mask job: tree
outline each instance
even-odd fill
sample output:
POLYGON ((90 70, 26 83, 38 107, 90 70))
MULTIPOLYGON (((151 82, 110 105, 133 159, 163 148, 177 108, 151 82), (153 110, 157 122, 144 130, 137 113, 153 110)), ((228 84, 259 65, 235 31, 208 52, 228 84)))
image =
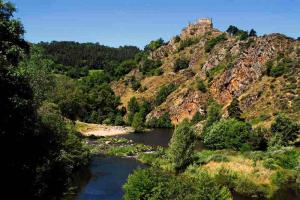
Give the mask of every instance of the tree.
POLYGON ((157 49, 163 45, 164 45, 164 40, 161 38, 158 39, 153 41, 152 41, 147 45, 145 46, 144 51, 153 51, 157 49))
POLYGON ((138 132, 142 131, 143 129, 143 118, 142 113, 138 112, 139 113, 135 113, 133 119, 132 123, 132 127, 138 132))
POLYGON ((135 113, 139 111, 139 105, 135 96, 134 96, 132 97, 131 97, 130 101, 128 103, 128 112, 135 113))
POLYGON ((277 116, 275 120, 271 125, 271 131, 273 135, 273 137, 271 141, 271 145, 279 145, 286 146, 291 142, 295 141, 295 140, 300 132, 300 126, 299 124, 292 121, 291 119, 284 115, 281 114, 277 116))
POLYGON ((229 105, 227 109, 228 109, 228 113, 229 117, 238 119, 239 121, 241 118, 241 116, 242 112, 239 106, 239 99, 238 101, 237 97, 233 97, 233 98, 230 105, 229 105))
POLYGON ((193 117, 191 121, 191 122, 195 124, 205 119, 205 117, 206 116, 202 115, 198 110, 193 117))
POLYGON ((175 175, 165 173, 160 170, 152 168, 148 168, 146 169, 141 169, 135 170, 133 174, 129 175, 127 181, 123 187, 125 191, 124 199, 127 200, 162 200, 166 199, 179 200, 195 200, 193 199, 210 200, 214 199, 221 200, 232 200, 231 194, 228 188, 218 185, 212 177, 208 173, 204 172, 197 174, 197 177, 189 177, 182 175, 175 176, 175 175))
POLYGON ((189 67, 189 62, 191 62, 187 59, 177 59, 175 62, 173 67, 174 71, 174 72, 178 72, 180 70, 185 69, 189 67))
POLYGON ((237 34, 239 31, 239 30, 236 26, 230 25, 226 31, 228 33, 232 36, 237 34))
POLYGON ((255 30, 253 29, 251 29, 249 33, 249 36, 252 37, 257 37, 257 34, 255 30))
POLYGON ((221 105, 214 101, 212 101, 209 106, 208 108, 207 117, 203 130, 204 128, 204 132, 205 130, 216 122, 220 120, 221 118, 221 109, 222 109, 221 105))
MULTIPOLYGON (((12 199, 52 199, 58 197, 65 188, 67 181, 74 172, 74 171, 88 162, 88 150, 83 148, 82 144, 75 135, 70 124, 66 124, 63 118, 56 109, 56 105, 44 103, 43 88, 47 88, 45 81, 38 78, 39 73, 45 75, 45 72, 35 73, 36 60, 26 62, 19 68, 19 63, 29 51, 29 46, 23 38, 24 31, 21 22, 13 18, 13 14, 15 10, 13 5, 0 0, 0 88, 1 92, 0 99, 0 155, 3 162, 1 172, 2 181, 6 183, 2 188, 4 196, 8 196, 12 199), (24 70, 28 64, 28 71, 22 71, 22 67, 24 70), (42 98, 37 98, 36 94, 41 94, 42 98), (18 193, 14 192, 18 187, 18 193)), ((42 71, 44 66, 40 66, 42 71)))
POLYGON ((208 92, 207 91, 207 89, 205 84, 203 80, 198 77, 197 76, 196 83, 197 89, 204 93, 208 92))
POLYGON ((203 134, 203 139, 205 146, 206 146, 212 149, 230 149, 239 150, 243 145, 247 143, 251 134, 251 125, 247 123, 233 119, 229 119, 227 120, 222 120, 214 124, 206 130, 203 134))
POLYGON ((176 127, 170 142, 169 149, 169 157, 174 166, 175 170, 179 170, 184 168, 191 162, 191 158, 193 153, 195 142, 195 132, 193 128, 191 123, 186 119, 185 119, 176 127))
POLYGON ((161 105, 172 92, 176 90, 177 86, 173 83, 169 83, 171 84, 163 85, 163 86, 159 88, 159 90, 156 95, 154 104, 157 106, 161 105))

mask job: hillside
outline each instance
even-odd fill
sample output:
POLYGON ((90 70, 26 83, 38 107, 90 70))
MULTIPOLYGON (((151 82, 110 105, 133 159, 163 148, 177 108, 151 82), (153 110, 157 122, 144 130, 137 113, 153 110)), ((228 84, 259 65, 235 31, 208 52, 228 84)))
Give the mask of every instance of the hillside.
POLYGON ((177 86, 160 105, 156 105, 147 116, 148 121, 154 117, 159 117, 168 111, 173 124, 177 124, 185 118, 192 118, 196 112, 205 113, 210 100, 214 99, 223 106, 223 116, 227 115, 226 108, 231 102, 233 97, 237 97, 243 112, 243 117, 253 125, 268 125, 273 119, 275 114, 279 112, 285 113, 295 120, 299 120, 300 116, 300 41, 285 36, 281 34, 274 34, 259 36, 248 34, 241 30, 237 32, 229 30, 224 33, 214 28, 212 22, 208 19, 202 19, 193 24, 189 24, 180 34, 158 48, 149 52, 147 59, 154 61, 160 61, 162 65, 158 68, 162 71, 156 75, 141 73, 144 63, 140 61, 139 66, 117 81, 112 82, 112 88, 116 94, 121 97, 122 104, 126 107, 131 97, 135 96, 139 102, 143 99, 151 102, 155 101, 156 96, 161 87, 172 83, 177 86), (129 84, 133 78, 142 85, 135 92, 129 84))

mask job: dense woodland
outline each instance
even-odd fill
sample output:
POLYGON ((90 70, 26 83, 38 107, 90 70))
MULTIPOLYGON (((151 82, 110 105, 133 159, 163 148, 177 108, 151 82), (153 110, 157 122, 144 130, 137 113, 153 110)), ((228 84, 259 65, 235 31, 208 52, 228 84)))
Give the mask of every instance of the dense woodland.
MULTIPOLYGON (((17 199, 20 194, 23 199, 58 199, 71 182, 73 174, 88 165, 91 157, 91 147, 87 146, 75 127, 75 121, 114 125, 128 125, 134 127, 137 132, 142 132, 147 128, 173 128, 169 113, 165 112, 161 115, 147 120, 147 114, 164 103, 170 94, 181 86, 173 82, 159 87, 153 100, 138 99, 134 96, 130 98, 127 108, 122 105, 120 99, 111 88, 112 81, 122 80, 135 92, 146 90, 140 83, 141 79, 127 74, 134 69, 139 71, 141 77, 158 76, 164 73, 161 60, 150 58, 150 53, 167 44, 161 39, 152 41, 141 50, 133 46, 114 48, 92 43, 58 42, 31 44, 24 40, 24 29, 21 22, 14 18, 15 6, 0 0, 0 91, 0 144, 3 163, 2 177, 5 184, 3 197, 8 193, 12 199, 17 199)), ((138 159, 152 167, 137 170, 130 176, 124 187, 126 200, 153 199, 232 199, 232 192, 259 198, 270 198, 283 188, 287 189, 295 193, 299 192, 300 176, 299 165, 300 151, 294 147, 300 131, 300 125, 284 114, 278 112, 269 128, 252 126, 243 116, 239 100, 235 96, 227 107, 228 115, 225 119, 222 112, 223 106, 213 99, 209 100, 207 108, 203 113, 197 112, 191 120, 186 119, 176 126, 168 148, 158 148, 151 154, 141 153, 138 159), (244 175, 225 167, 242 163, 252 163, 247 167, 257 169, 255 176, 244 175), (269 173, 268 185, 254 177, 260 177, 262 173, 269 173), (207 150, 199 152, 194 150, 197 141, 201 141, 207 150), (205 164, 212 164, 211 171, 205 169, 205 164), (221 163, 225 164, 213 171, 212 169, 221 163), (199 123, 202 129, 198 132, 199 123)), ((249 32, 241 30, 234 26, 230 26, 226 32, 208 41, 204 53, 210 53, 216 45, 227 40, 229 36, 244 40, 257 36, 253 29, 249 32)), ((291 75, 291 61, 281 56, 275 63, 267 63, 266 75, 270 77, 280 77, 288 71, 291 75)), ((171 70, 175 73, 189 68, 189 59, 177 57, 171 70)), ((120 151, 126 155, 131 155, 135 145, 128 147, 122 143, 121 147, 110 147, 112 152, 120 151)), ((208 90, 208 83, 198 77, 195 81, 196 89, 205 94, 208 90)), ((177 38, 180 43, 178 52, 198 42, 194 40, 181 41, 177 38)), ((212 69, 207 75, 210 82, 214 77, 215 73, 212 69)), ((215 70, 224 70, 225 66, 220 67, 215 70)))

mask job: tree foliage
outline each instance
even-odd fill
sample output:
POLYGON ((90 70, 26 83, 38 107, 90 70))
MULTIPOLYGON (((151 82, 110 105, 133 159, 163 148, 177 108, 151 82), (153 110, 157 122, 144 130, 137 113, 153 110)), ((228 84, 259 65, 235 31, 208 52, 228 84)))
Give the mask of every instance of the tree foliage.
POLYGON ((187 177, 183 175, 176 176, 167 174, 156 169, 150 168, 146 169, 140 169, 136 170, 133 174, 129 176, 127 181, 124 187, 125 192, 124 199, 127 200, 138 200, 142 199, 147 200, 162 200, 166 199, 175 200, 189 200, 193 199, 210 200, 214 199, 223 200, 228 200, 232 199, 230 192, 228 188, 218 185, 208 174, 204 172, 199 174, 197 178, 193 177, 187 177))
POLYGON ((271 125, 271 130, 273 137, 271 141, 271 145, 279 145, 286 146, 291 142, 295 141, 295 140, 300 132, 300 126, 299 124, 292 121, 291 119, 284 115, 281 114, 277 116, 275 120, 271 125))
POLYGON ((232 149, 239 150, 243 145, 247 143, 250 137, 251 133, 251 125, 247 123, 233 119, 229 119, 227 120, 222 120, 214 124, 210 127, 209 126, 208 130, 203 133, 204 144, 208 147, 214 149, 232 149))
POLYGON ((3 195, 8 196, 12 199, 19 199, 21 195, 25 199, 49 199, 60 195, 72 173, 81 166, 87 164, 89 155, 88 150, 84 148, 82 144, 75 135, 73 130, 67 123, 55 106, 44 101, 47 95, 43 93, 43 90, 48 88, 48 83, 51 79, 47 78, 47 72, 41 71, 45 68, 52 65, 51 62, 34 58, 30 61, 23 63, 20 68, 18 65, 25 56, 24 53, 29 53, 29 45, 24 41, 23 36, 24 31, 21 22, 13 18, 13 14, 15 10, 13 5, 0 0, 0 45, 1 49, 0 54, 0 87, 1 91, 0 100, 0 142, 2 163, 2 181, 6 183, 3 187, 3 195), (36 70, 35 65, 41 65, 39 70, 36 70), (29 69, 25 69, 27 65, 29 69), (17 187, 18 192, 15 192, 17 187))
POLYGON ((239 106, 239 99, 238 101, 237 97, 233 97, 233 98, 230 104, 227 109, 228 111, 228 116, 232 118, 235 118, 239 120, 241 119, 241 116, 242 112, 239 106))
POLYGON ((175 169, 178 170, 182 169, 191 163, 191 158, 193 153, 195 142, 195 132, 193 128, 191 123, 186 119, 185 119, 178 125, 176 127, 170 142, 169 149, 169 157, 174 166, 175 169))
POLYGON ((163 103, 166 99, 172 92, 176 90, 177 86, 173 83, 172 83, 165 85, 159 88, 158 92, 157 92, 154 104, 157 106, 158 106, 163 103))

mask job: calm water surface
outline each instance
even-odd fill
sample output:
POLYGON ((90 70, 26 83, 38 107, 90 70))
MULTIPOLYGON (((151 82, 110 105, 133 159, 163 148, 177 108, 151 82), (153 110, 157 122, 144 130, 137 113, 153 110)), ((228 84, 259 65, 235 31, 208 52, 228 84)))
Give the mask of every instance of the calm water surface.
MULTIPOLYGON (((79 183, 81 188, 77 194, 70 199, 85 200, 121 200, 124 193, 122 189, 122 185, 126 182, 128 175, 136 169, 147 167, 134 159, 128 158, 110 157, 98 155, 93 158, 89 168, 89 179, 84 181, 86 182, 83 184, 79 183)), ((119 136, 116 137, 122 137, 131 140, 136 143, 141 143, 146 145, 167 147, 172 135, 173 129, 154 129, 147 133, 141 134, 131 134, 119 136)), ((276 200, 296 200, 298 198, 288 192, 280 192, 276 200)), ((234 194, 234 200, 249 200, 252 198, 245 198, 238 195, 234 194)), ((200 150, 204 148, 201 144, 197 144, 195 149, 200 150)))

